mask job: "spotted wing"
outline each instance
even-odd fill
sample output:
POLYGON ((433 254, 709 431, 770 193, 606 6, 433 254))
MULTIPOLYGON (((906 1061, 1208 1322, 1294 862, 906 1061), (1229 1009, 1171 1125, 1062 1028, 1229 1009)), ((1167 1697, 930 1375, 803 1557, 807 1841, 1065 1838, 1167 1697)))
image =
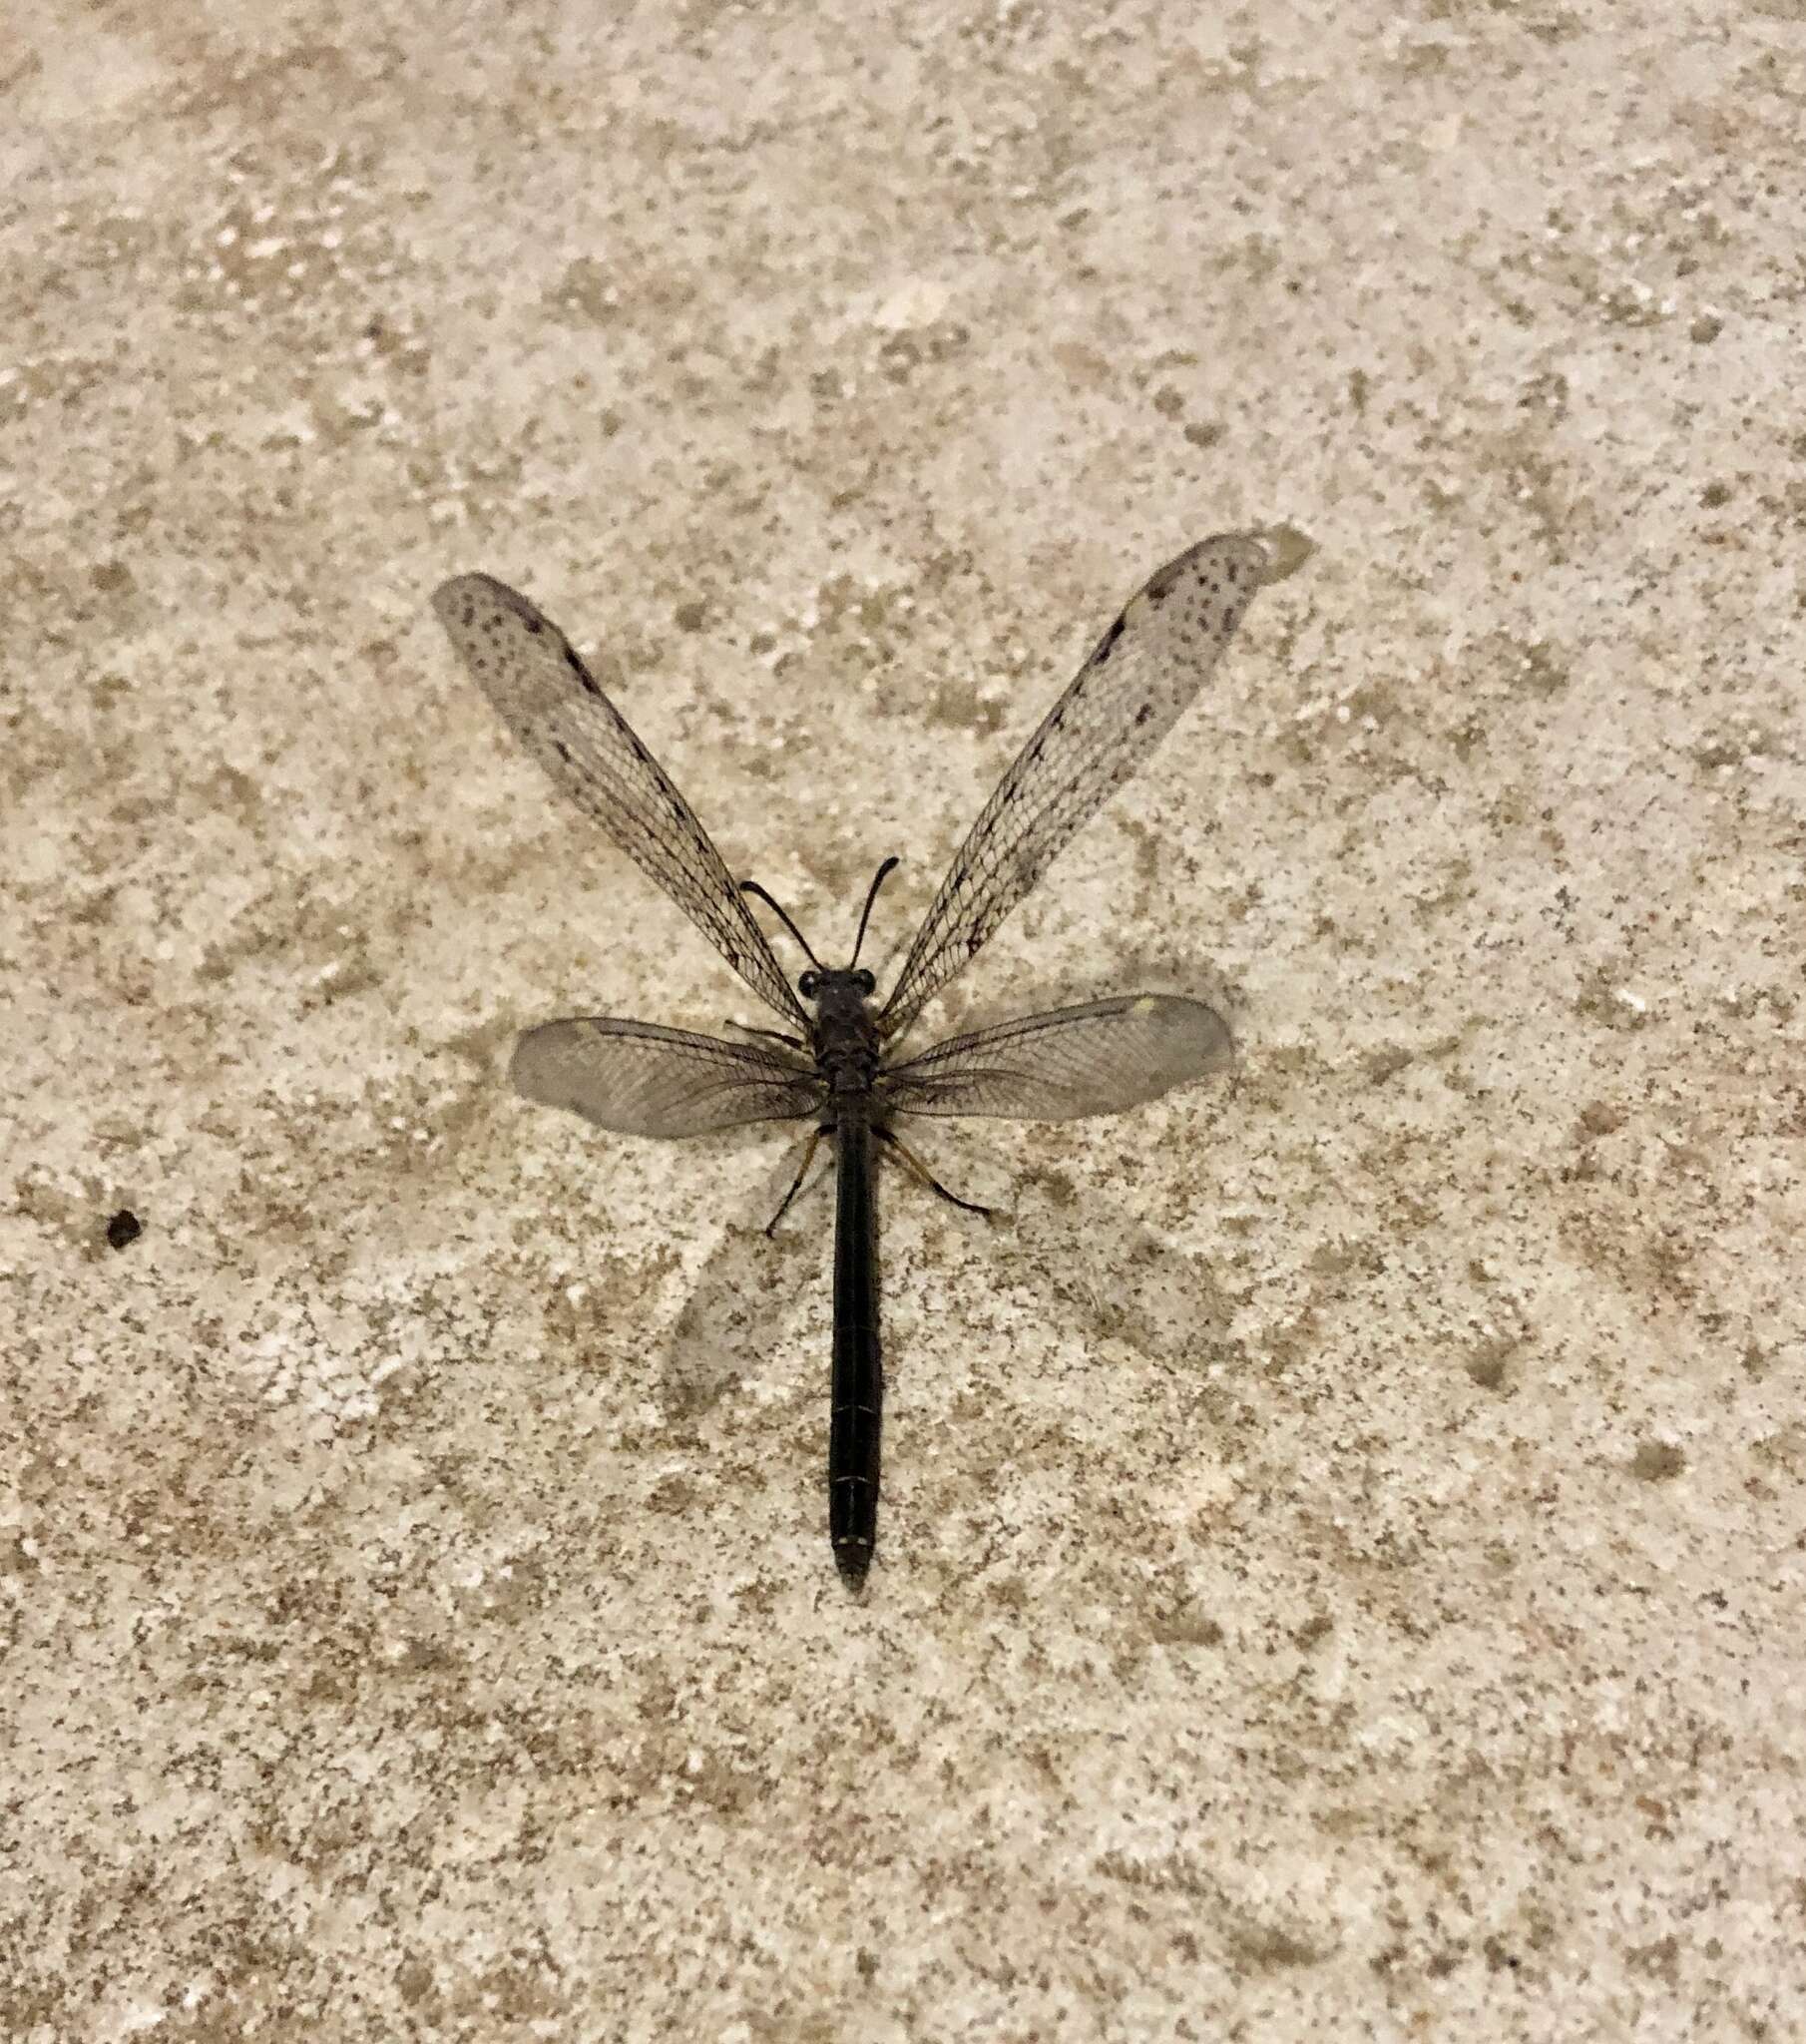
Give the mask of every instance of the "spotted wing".
POLYGON ((1035 1015, 947 1040, 879 1077, 879 1096, 893 1111, 927 1115, 1059 1120, 1123 1112, 1233 1063, 1233 1043, 1227 1026, 1211 1007, 1194 1000, 1170 995, 1131 994, 1035 1015))
POLYGON ((963 843, 918 933, 882 1014, 885 1037, 900 1037, 924 1003, 954 976, 1037 882, 1071 837, 1137 768, 1179 717, 1209 675, 1255 591, 1296 567, 1310 549, 1298 534, 1282 529, 1269 534, 1235 533, 1203 540, 1158 571, 1129 602, 1004 776, 963 843))
POLYGON ((732 967, 770 1007, 793 1023, 806 1024, 806 1015, 721 858, 676 786, 640 741, 563 635, 524 597, 490 576, 470 573, 442 584, 432 605, 459 655, 515 735, 555 781, 698 926, 732 967))
POLYGON ((824 1097, 824 1086, 814 1069, 767 1048, 616 1018, 571 1018, 536 1027, 518 1039, 510 1076, 519 1094, 536 1103, 573 1111, 596 1126, 618 1133, 660 1137, 684 1137, 761 1121, 812 1116, 824 1097))

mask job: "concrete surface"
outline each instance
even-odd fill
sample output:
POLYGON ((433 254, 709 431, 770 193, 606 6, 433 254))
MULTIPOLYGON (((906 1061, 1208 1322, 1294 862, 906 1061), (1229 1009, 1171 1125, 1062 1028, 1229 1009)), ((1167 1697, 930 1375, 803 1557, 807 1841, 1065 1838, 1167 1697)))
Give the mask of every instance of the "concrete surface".
POLYGON ((1806 21, 1796 0, 1679 4, 828 7, 14 5, 0 34, 0 501, 4 562, 5 1301, 0 2028, 8 2039, 1784 2039, 1806 2033, 1802 1334, 1802 191, 1806 21), (620 663, 623 702, 723 845, 838 950, 877 857, 907 854, 879 935, 901 941, 987 786, 1129 587, 1193 536, 1290 519, 1320 551, 1258 606, 1205 702, 959 985, 962 1018, 1135 984, 1223 993, 1243 1047, 1239 1077, 1113 1124, 932 1131, 936 1168, 1015 1217, 995 1232, 887 1184, 888 1461, 881 1557, 862 1605, 837 1583, 822 1534, 826 1196, 770 1249, 755 1234, 791 1163, 784 1140, 615 1143, 511 1100, 501 1074, 516 1029, 575 1008, 710 1026, 750 1005, 702 942, 512 754, 424 609, 441 576, 488 567, 620 663))

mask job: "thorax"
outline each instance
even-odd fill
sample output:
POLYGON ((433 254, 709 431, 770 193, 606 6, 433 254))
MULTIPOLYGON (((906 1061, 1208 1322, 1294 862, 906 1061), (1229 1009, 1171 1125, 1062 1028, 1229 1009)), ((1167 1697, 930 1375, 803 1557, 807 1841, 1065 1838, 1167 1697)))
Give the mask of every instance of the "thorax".
POLYGON ((865 976, 831 970, 821 973, 815 998, 817 1011, 811 1025, 811 1048, 817 1065, 836 1095, 870 1089, 881 1064, 881 1038, 868 995, 859 982, 865 976))

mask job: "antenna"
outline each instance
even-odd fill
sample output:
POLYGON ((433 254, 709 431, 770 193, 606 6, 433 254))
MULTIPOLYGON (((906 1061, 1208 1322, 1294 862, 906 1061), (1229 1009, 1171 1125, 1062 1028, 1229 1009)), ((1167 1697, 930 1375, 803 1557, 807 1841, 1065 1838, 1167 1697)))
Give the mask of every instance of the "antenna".
POLYGON ((886 877, 900 862, 898 857, 894 855, 885 859, 878 868, 868 891, 860 921, 854 949, 848 969, 856 966, 875 899, 886 877))
POLYGON ((807 942, 787 912, 761 884, 751 878, 739 881, 740 892, 751 894, 766 903, 776 914, 817 971, 824 970, 807 942))

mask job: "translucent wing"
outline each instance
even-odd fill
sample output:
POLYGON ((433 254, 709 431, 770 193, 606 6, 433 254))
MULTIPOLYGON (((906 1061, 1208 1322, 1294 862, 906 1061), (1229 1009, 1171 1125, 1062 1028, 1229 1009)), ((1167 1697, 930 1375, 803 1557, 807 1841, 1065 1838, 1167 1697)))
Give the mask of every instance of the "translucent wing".
POLYGON ((528 1100, 578 1113, 596 1126, 619 1133, 663 1137, 683 1137, 765 1120, 805 1117, 816 1112, 825 1091, 814 1071, 774 1050, 614 1018, 572 1018, 537 1027, 519 1038, 510 1069, 514 1086, 528 1100))
POLYGON ((1210 1006, 1181 996, 1132 994, 1036 1015, 948 1040, 880 1076, 879 1097, 895 1111, 916 1114, 1054 1120, 1119 1113, 1233 1063, 1233 1043, 1227 1026, 1210 1006))
POLYGON ((675 785, 624 720, 562 634, 523 596, 485 574, 470 574, 448 581, 435 592, 432 605, 459 655, 515 735, 557 783, 699 927, 738 974, 777 1012, 792 1022, 806 1023, 806 1016, 721 858, 675 785))
POLYGON ((1297 566, 1309 544, 1283 531, 1221 535, 1201 542, 1161 569, 1129 600, 1005 775, 968 834, 925 918, 882 1014, 885 1036, 899 1037, 925 1002, 959 971, 1039 878, 1070 838, 1138 766, 1176 721, 1211 671, 1257 588, 1297 566))

